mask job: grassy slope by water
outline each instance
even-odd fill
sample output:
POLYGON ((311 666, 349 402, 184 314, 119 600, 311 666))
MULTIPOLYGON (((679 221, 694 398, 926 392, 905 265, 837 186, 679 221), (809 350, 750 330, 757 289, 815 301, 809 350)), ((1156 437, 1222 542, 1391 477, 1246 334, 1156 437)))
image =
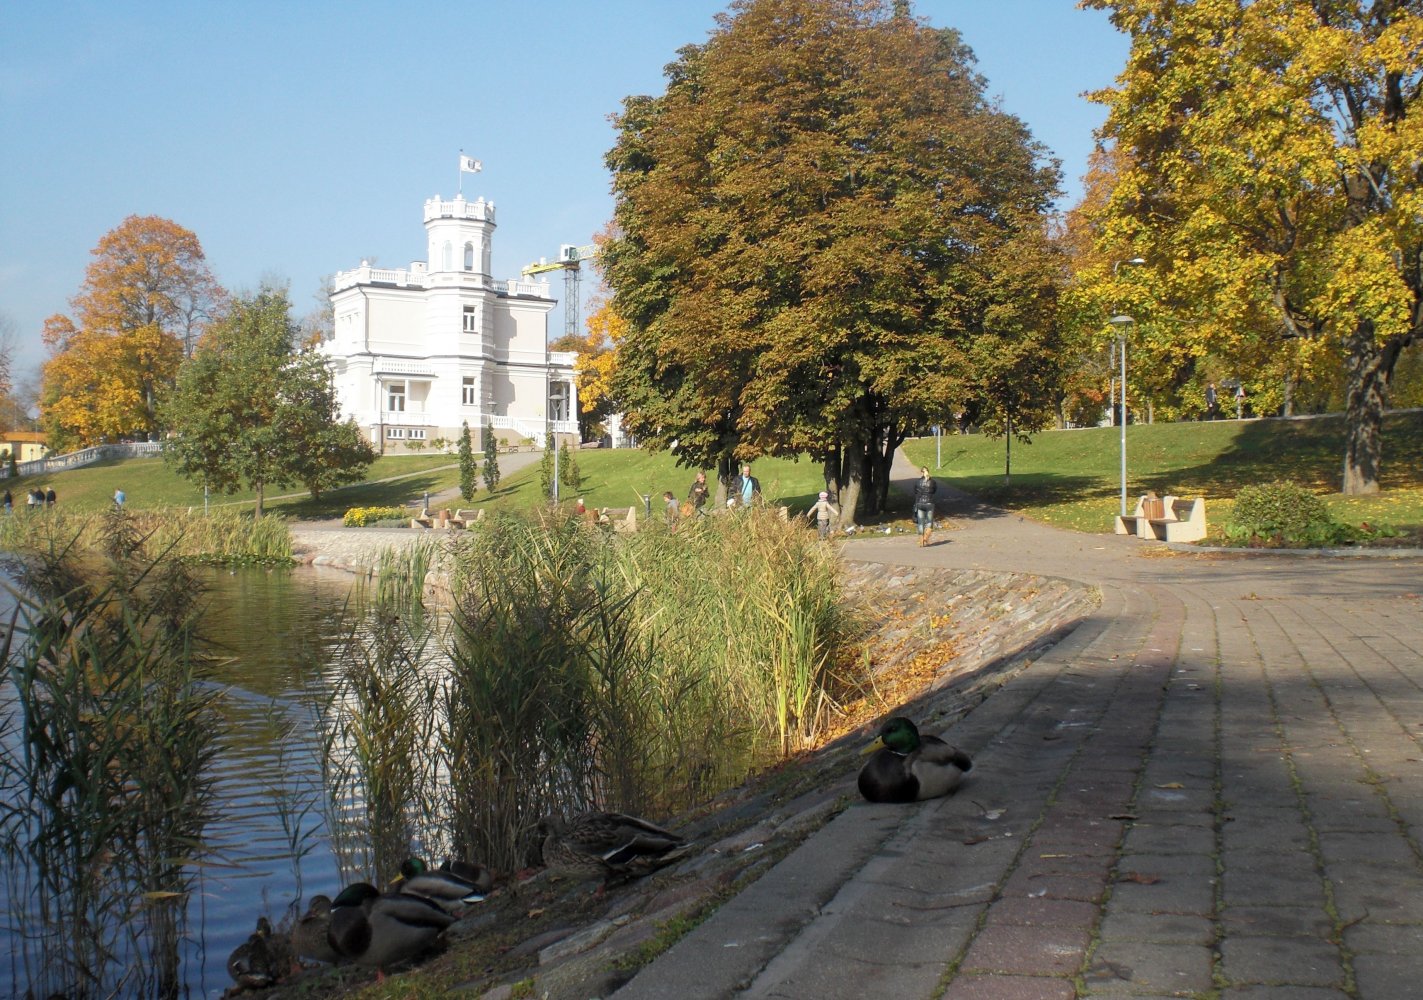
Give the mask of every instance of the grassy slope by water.
MULTIPOLYGON (((1383 493, 1372 497, 1346 497, 1337 493, 1343 454, 1343 419, 1336 416, 1305 419, 1167 423, 1127 427, 1128 503, 1147 490, 1186 496, 1204 495, 1213 533, 1224 523, 1235 494, 1246 485, 1285 479, 1323 494, 1332 512, 1341 521, 1383 523, 1416 532, 1423 526, 1423 411, 1390 414, 1384 422, 1383 493)), ((932 437, 907 442, 904 450, 915 464, 925 464, 954 486, 983 499, 1055 525, 1090 532, 1110 531, 1120 503, 1120 428, 1089 428, 1037 434, 1029 446, 1013 442, 1011 483, 1004 486, 1004 440, 977 435, 943 437, 942 468, 935 470, 935 443, 932 437)))

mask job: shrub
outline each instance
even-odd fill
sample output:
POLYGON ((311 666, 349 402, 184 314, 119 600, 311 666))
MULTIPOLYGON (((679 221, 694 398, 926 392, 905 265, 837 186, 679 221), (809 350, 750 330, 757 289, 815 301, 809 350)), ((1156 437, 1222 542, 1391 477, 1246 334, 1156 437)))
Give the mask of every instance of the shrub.
POLYGON ((1357 531, 1333 519, 1321 498, 1294 484, 1285 482, 1274 482, 1243 488, 1237 496, 1230 521, 1224 529, 1228 538, 1236 544, 1263 544, 1292 547, 1325 546, 1353 540, 1357 537, 1357 531))
POLYGON ((367 527, 381 521, 398 521, 403 522, 410 516, 402 507, 358 507, 349 509, 344 515, 343 524, 348 527, 367 527))

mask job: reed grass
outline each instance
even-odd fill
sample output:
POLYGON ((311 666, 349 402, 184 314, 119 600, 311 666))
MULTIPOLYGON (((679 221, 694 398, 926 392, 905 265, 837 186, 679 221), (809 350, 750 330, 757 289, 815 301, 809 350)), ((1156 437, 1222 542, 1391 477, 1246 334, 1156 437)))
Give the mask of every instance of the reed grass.
POLYGON ((104 513, 74 513, 59 507, 33 512, 19 510, 7 517, 0 516, 0 551, 15 552, 42 546, 47 538, 58 536, 72 538, 80 549, 102 550, 107 546, 113 515, 121 512, 135 535, 144 539, 148 551, 168 553, 166 557, 200 563, 227 565, 291 563, 292 559, 290 532, 285 520, 272 514, 256 520, 249 514, 221 507, 207 514, 186 509, 110 510, 104 513))
POLYGON ((33 544, 10 558, 16 612, 3 647, 6 677, 13 689, 0 742, 0 784, 9 794, 0 808, 0 850, 9 883, 17 994, 175 996, 182 988, 179 953, 213 804, 212 764, 218 749, 216 702, 221 693, 207 681, 209 658, 197 627, 202 591, 181 564, 161 553, 153 556, 131 521, 118 512, 104 523, 96 558, 59 517, 34 527, 33 544))
POLYGON ((363 582, 346 608, 345 631, 328 697, 316 708, 322 731, 322 758, 329 810, 327 822, 339 866, 345 879, 377 881, 394 873, 416 842, 430 839, 423 820, 434 813, 432 798, 438 792, 437 757, 432 753, 439 686, 425 666, 434 655, 434 622, 424 607, 424 584, 434 547, 417 544, 398 558, 388 551, 379 562, 383 567, 372 588, 363 582))

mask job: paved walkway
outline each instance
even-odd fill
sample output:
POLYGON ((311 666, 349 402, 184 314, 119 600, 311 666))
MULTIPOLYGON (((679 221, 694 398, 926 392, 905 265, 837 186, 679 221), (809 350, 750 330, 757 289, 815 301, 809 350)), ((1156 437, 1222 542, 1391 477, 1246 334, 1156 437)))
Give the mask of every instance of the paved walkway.
POLYGON ((741 996, 763 998, 866 997, 1032 1000, 1133 996, 1275 1000, 1396 999, 1423 995, 1423 560, 1176 554, 1132 538, 1080 536, 1037 525, 958 496, 943 504, 958 526, 925 550, 909 538, 849 543, 847 558, 1060 576, 1094 584, 1102 593, 1100 612, 952 727, 947 736, 975 754, 976 767, 958 796, 911 807, 852 805, 616 993, 621 1000, 741 996))

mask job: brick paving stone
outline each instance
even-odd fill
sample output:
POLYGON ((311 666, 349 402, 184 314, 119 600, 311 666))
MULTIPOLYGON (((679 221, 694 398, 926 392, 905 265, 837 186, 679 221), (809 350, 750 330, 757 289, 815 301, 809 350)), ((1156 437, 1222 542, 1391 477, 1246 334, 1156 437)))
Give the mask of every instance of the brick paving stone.
POLYGON ((1386 954, 1410 954, 1414 956, 1423 956, 1423 924, 1389 924, 1366 922, 1347 927, 1344 933, 1345 944, 1351 951, 1386 954))
POLYGON ((1343 869, 1339 866, 1331 866, 1330 871, 1334 900, 1342 923, 1346 924, 1363 919, 1397 922, 1423 923, 1423 879, 1415 871, 1359 865, 1343 869))
POLYGON ((1221 1000, 1349 1000, 1349 995, 1341 990, 1317 987, 1251 985, 1240 987, 1231 987, 1222 991, 1220 995, 1221 1000))
POLYGON ((1110 909, 1099 927, 1099 936, 1104 942, 1127 941, 1139 941, 1160 944, 1211 944, 1217 935, 1216 925, 1209 917, 1180 914, 1156 914, 1110 909))
POLYGON ((1360 1000, 1405 1000, 1419 995, 1420 977, 1420 959, 1417 953, 1409 955, 1390 955, 1365 953, 1354 956, 1353 962, 1357 994, 1360 1000))
POLYGON ((1210 915, 1214 912, 1215 879, 1197 879, 1175 878, 1162 880, 1153 884, 1118 882, 1113 885, 1109 909, 1149 913, 1172 913, 1210 915))
POLYGON ((1333 921, 1323 908, 1280 906, 1227 906, 1219 917, 1227 935, 1260 936, 1296 936, 1326 939, 1334 930, 1333 921))
POLYGON ((1236 984, 1259 983, 1264 984, 1343 987, 1345 978, 1338 947, 1327 941, 1300 937, 1259 937, 1229 936, 1220 944, 1221 972, 1227 981, 1236 984))
POLYGON ((1095 989, 1114 984, 1125 984, 1132 993, 1146 992, 1174 995, 1204 992, 1212 988, 1212 950, 1206 946, 1129 941, 1105 942, 1095 951, 1083 977, 1086 984, 1095 989))
POLYGON ((1359 833, 1336 831, 1321 831, 1318 836, 1320 850, 1326 860, 1326 864, 1337 861, 1375 865, 1395 865, 1407 867, 1416 863, 1417 857, 1408 841, 1397 831, 1390 833, 1359 833))
POLYGON ((993 922, 993 915, 990 909, 989 923, 975 939, 964 958, 961 968, 966 972, 1000 972, 1039 975, 1070 974, 1080 966, 1090 940, 1089 929, 1054 926, 1027 926, 993 922))
MULTIPOLYGON (((943 1000, 1075 1000, 1077 994, 1072 981, 1042 977, 1029 977, 1006 975, 971 975, 957 977, 943 995, 943 1000)), ((884 995, 877 984, 875 988, 876 995, 884 995)))
POLYGON ((1096 904, 1078 900, 1041 898, 1015 897, 1001 899, 993 905, 993 918, 1000 923, 1034 926, 1041 925, 1058 925, 1090 928, 1097 918, 1098 910, 1096 904))
POLYGON ((1174 824, 1154 824, 1134 822, 1126 830, 1122 848, 1126 854, 1155 854, 1176 853, 1209 855, 1215 852, 1215 835, 1213 830, 1206 826, 1182 826, 1174 824))

